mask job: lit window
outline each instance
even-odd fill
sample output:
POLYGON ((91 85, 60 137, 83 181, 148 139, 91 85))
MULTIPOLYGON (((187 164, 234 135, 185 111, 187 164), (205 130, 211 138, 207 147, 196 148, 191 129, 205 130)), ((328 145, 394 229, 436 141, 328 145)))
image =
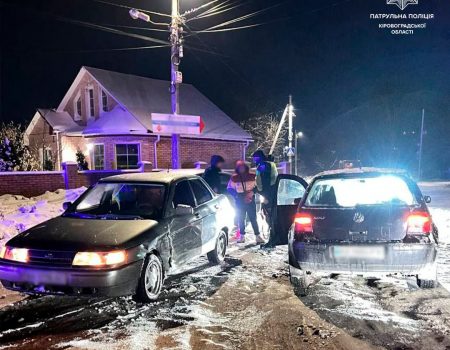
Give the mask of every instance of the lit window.
POLYGON ((94 91, 91 87, 88 91, 89 99, 89 112, 91 117, 94 117, 95 115, 94 98, 94 91))
POLYGON ((137 169, 139 161, 139 144, 116 144, 116 159, 117 169, 137 169))
POLYGON ((98 144, 93 146, 93 166, 94 170, 104 170, 104 145, 102 144, 98 144))
POLYGON ((102 102, 102 110, 106 112, 108 111, 108 97, 104 90, 101 90, 102 102))

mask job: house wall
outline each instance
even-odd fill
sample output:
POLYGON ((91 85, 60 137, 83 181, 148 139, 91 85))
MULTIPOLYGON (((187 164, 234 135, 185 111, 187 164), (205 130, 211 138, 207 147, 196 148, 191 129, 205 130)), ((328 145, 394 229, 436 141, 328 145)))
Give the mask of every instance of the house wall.
MULTIPOLYGON (((67 112, 74 118, 75 114, 75 105, 74 103, 79 91, 81 96, 82 106, 82 120, 76 122, 80 125, 86 125, 89 118, 87 111, 87 96, 86 92, 88 88, 88 86, 92 86, 94 91, 94 97, 95 119, 99 118, 102 112, 101 107, 101 86, 86 72, 74 90, 74 93, 70 97, 67 104, 63 110, 67 112)), ((108 111, 112 110, 118 103, 108 93, 108 111)))
MULTIPOLYGON (((45 120, 44 118, 40 116, 35 124, 28 137, 30 150, 37 159, 42 159, 42 152, 43 148, 50 148, 52 152, 53 162, 56 163, 57 161, 57 150, 56 135, 53 135, 53 131, 50 126, 45 120)), ((40 165, 43 167, 43 164, 40 165)))
MULTIPOLYGON (((136 143, 140 144, 140 161, 145 161, 152 162, 154 166, 154 143, 158 138, 154 135, 144 135, 140 136, 124 135, 114 135, 116 136, 76 137, 70 137, 64 136, 62 140, 63 146, 63 161, 75 161, 75 154, 77 149, 80 149, 85 155, 89 163, 89 169, 93 168, 91 155, 92 149, 89 145, 99 144, 103 144, 105 151, 105 170, 116 169, 116 158, 115 145, 123 143, 136 143)), ((183 168, 193 168, 195 162, 200 161, 208 162, 213 154, 218 154, 224 157, 228 166, 233 167, 236 160, 241 159, 245 144, 241 142, 196 139, 190 138, 181 138, 180 143, 180 161, 183 168)), ((172 160, 171 141, 171 137, 162 137, 157 144, 158 168, 171 168, 172 160)))

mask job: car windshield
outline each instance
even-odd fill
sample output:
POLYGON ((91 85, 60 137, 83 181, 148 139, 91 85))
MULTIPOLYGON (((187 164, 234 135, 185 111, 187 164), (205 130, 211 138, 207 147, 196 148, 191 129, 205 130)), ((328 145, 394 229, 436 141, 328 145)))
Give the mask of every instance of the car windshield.
POLYGON ((382 176, 353 178, 342 178, 322 179, 316 180, 308 194, 305 204, 306 206, 323 207, 354 207, 360 205, 380 205, 384 204, 404 206, 409 206, 417 204, 415 197, 404 180, 400 177, 392 175, 386 175, 382 176))
POLYGON ((141 184, 119 183, 99 183, 89 190, 81 201, 67 212, 65 216, 74 216, 83 218, 112 219, 151 219, 156 220, 161 218, 163 209, 165 190, 165 186, 160 184, 141 184))

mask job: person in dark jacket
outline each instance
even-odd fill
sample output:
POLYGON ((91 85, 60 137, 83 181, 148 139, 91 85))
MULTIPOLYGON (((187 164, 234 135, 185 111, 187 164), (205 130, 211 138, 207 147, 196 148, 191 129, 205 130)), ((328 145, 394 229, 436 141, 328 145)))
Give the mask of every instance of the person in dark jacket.
POLYGON ((250 170, 245 161, 238 161, 236 164, 236 168, 235 172, 230 179, 227 188, 229 193, 235 198, 240 234, 240 238, 236 243, 245 243, 246 217, 249 219, 256 237, 256 243, 261 244, 265 243, 264 239, 261 236, 257 221, 256 207, 254 191, 256 187, 256 178, 255 174, 250 173, 250 170))
POLYGON ((256 182, 258 191, 264 198, 264 203, 268 205, 272 197, 273 186, 275 185, 278 176, 278 172, 275 164, 273 161, 269 161, 269 159, 262 150, 258 150, 253 153, 253 159, 256 165, 256 182))
POLYGON ((219 155, 214 155, 211 157, 210 166, 205 171, 203 175, 204 180, 205 180, 216 193, 220 193, 221 191, 221 183, 220 174, 222 170, 223 165, 225 161, 223 157, 219 155))

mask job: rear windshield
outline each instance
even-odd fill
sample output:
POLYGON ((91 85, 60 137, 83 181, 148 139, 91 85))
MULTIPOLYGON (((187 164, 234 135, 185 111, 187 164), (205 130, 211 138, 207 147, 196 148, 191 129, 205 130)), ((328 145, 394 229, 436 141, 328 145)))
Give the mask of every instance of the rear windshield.
POLYGON ((351 178, 320 179, 315 181, 309 193, 305 202, 305 206, 324 207, 354 207, 360 205, 380 205, 385 204, 403 206, 409 206, 417 204, 415 197, 404 180, 400 177, 392 175, 386 175, 386 176, 351 178))

